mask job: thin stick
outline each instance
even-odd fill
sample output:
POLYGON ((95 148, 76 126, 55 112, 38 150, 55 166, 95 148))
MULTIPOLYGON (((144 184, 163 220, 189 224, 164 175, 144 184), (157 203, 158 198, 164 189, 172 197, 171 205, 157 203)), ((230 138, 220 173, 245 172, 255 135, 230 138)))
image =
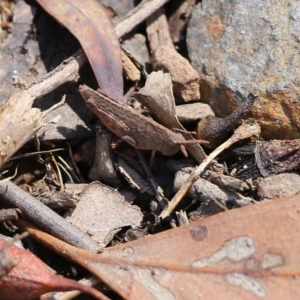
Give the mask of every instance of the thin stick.
POLYGON ((57 162, 57 164, 64 172, 68 177, 71 183, 75 183, 74 182, 71 175, 70 174, 66 169, 61 163, 57 162))
MULTIPOLYGON (((44 294, 41 299, 42 300, 70 300, 75 298, 76 297, 81 294, 81 292, 77 290, 73 290, 75 291, 61 292, 50 292, 52 293, 44 294)), ((94 277, 86 278, 82 279, 78 281, 78 282, 83 284, 87 286, 93 287, 95 286, 101 282, 97 278, 93 276, 94 277)))
POLYGON ((145 0, 140 3, 140 4, 125 15, 115 26, 115 31, 118 37, 120 38, 129 33, 134 28, 139 24, 145 20, 153 13, 160 8, 166 3, 170 0, 145 0))
POLYGON ((0 184, 0 192, 1 202, 3 201, 21 209, 24 216, 46 230, 48 232, 70 244, 78 247, 97 251, 101 249, 101 246, 76 227, 68 222, 63 218, 45 205, 30 195, 13 183, 11 181, 0 184))
POLYGON ((157 184, 147 163, 144 156, 139 149, 135 149, 140 161, 147 176, 151 186, 156 198, 158 201, 162 209, 163 208, 165 207, 164 198, 163 194, 161 193, 157 184))
POLYGON ((9 161, 15 160, 27 157, 43 154, 49 154, 53 152, 64 151, 67 149, 63 148, 56 148, 58 149, 54 149, 42 151, 33 152, 17 155, 12 157, 9 161))
POLYGON ((175 50, 175 48, 171 38, 168 24, 166 16, 164 13, 163 9, 161 8, 154 13, 147 19, 146 23, 147 25, 146 30, 151 51, 151 52, 156 50, 159 46, 165 46, 171 48, 175 50))
POLYGON ((47 114, 60 107, 64 105, 66 101, 66 95, 63 95, 62 100, 59 102, 55 104, 47 110, 45 111, 43 111, 42 116, 43 119, 47 114))
MULTIPOLYGON (((17 175, 18 167, 17 165, 14 175, 11 176, 3 179, 1 181, 0 179, 0 184, 11 180, 12 179, 17 175)), ((9 171, 5 171, 1 173, 0 176, 7 172, 9 171)))
POLYGON ((71 160, 73 166, 77 175, 79 176, 75 178, 78 178, 79 179, 78 182, 81 183, 86 183, 86 182, 79 169, 76 162, 75 161, 73 155, 72 149, 69 143, 67 143, 69 151, 69 156, 71 160))
POLYGON ((169 216, 189 190, 197 179, 197 177, 201 175, 211 162, 216 157, 224 150, 228 148, 235 143, 243 139, 249 138, 252 136, 258 136, 260 133, 260 128, 258 124, 257 124, 255 120, 249 119, 242 124, 234 133, 231 138, 230 138, 225 142, 213 151, 210 155, 206 157, 200 165, 194 170, 180 189, 175 195, 166 208, 161 212, 160 217, 163 218, 169 216))
POLYGON ((74 182, 71 175, 70 174, 70 173, 74 176, 77 181, 77 182, 81 182, 80 181, 78 177, 71 166, 60 156, 58 155, 56 155, 58 159, 62 164, 66 170, 65 171, 65 172, 69 171, 68 176, 69 176, 72 183, 74 183, 74 182))
POLYGON ((61 192, 65 191, 64 190, 64 185, 62 177, 60 170, 60 168, 53 154, 49 154, 51 155, 51 159, 54 164, 56 168, 59 181, 60 189, 61 192))
MULTIPOLYGON (((36 152, 37 152, 41 151, 40 144, 40 139, 38 137, 37 133, 35 133, 34 138, 36 148, 36 152)), ((41 155, 39 154, 38 156, 38 160, 41 160, 41 155)))

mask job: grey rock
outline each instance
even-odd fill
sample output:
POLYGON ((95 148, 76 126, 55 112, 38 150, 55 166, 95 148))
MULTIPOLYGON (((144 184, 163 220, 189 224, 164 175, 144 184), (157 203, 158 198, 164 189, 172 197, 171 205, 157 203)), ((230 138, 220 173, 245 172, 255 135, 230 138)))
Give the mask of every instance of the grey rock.
POLYGON ((295 195, 300 192, 300 176, 296 174, 290 173, 285 173, 276 175, 261 179, 258 182, 258 194, 261 199, 272 199, 295 195))
MULTIPOLYGON (((198 178, 193 184, 189 191, 188 190, 187 196, 198 201, 206 201, 211 200, 221 204, 225 205, 230 202, 232 204, 239 206, 244 206, 253 203, 253 200, 238 193, 221 188, 215 184, 212 183, 202 178, 198 178)), ((183 171, 178 171, 175 176, 173 189, 176 192, 184 185, 190 174, 183 171)))
POLYGON ((127 0, 123 1, 115 0, 99 0, 103 6, 108 7, 109 7, 115 11, 118 16, 122 16, 135 7, 135 1, 133 0, 127 0))
POLYGON ((238 95, 246 96, 251 91, 259 93, 259 102, 252 110, 253 115, 259 122, 262 128, 262 135, 267 138, 300 138, 300 82, 299 78, 300 56, 300 2, 295 0, 281 1, 270 0, 266 1, 226 0, 222 1, 212 0, 204 0, 194 8, 187 30, 187 46, 191 63, 200 75, 201 99, 205 102, 209 103, 218 116, 227 116, 238 104, 238 95))

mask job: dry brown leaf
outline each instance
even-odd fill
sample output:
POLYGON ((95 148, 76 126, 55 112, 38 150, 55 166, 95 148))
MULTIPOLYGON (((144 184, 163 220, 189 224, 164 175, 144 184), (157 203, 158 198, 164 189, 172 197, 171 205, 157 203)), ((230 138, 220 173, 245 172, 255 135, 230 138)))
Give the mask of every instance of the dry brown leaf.
POLYGON ((174 229, 138 240, 106 249, 103 254, 97 254, 69 246, 34 228, 30 225, 23 226, 39 241, 58 252, 84 266, 97 276, 123 297, 127 299, 254 299, 300 299, 300 259, 299 252, 300 242, 299 238, 300 230, 299 214, 300 208, 300 194, 229 211, 174 229))
POLYGON ((10 245, 7 241, 0 239, 0 250, 8 246, 9 246, 5 252, 6 259, 15 261, 15 265, 5 276, 0 279, 0 300, 29 300, 37 297, 47 292, 56 291, 60 291, 79 290, 94 296, 97 299, 109 299, 98 291, 88 286, 83 285, 73 280, 61 277, 51 272, 47 265, 30 252, 14 245, 10 245))
POLYGON ((93 0, 66 0, 62 1, 58 0, 36 0, 45 10, 62 24, 78 39, 88 58, 97 79, 99 85, 104 92, 108 95, 119 102, 123 102, 123 88, 122 65, 121 51, 117 36, 109 19, 104 9, 101 5, 99 1, 93 0))

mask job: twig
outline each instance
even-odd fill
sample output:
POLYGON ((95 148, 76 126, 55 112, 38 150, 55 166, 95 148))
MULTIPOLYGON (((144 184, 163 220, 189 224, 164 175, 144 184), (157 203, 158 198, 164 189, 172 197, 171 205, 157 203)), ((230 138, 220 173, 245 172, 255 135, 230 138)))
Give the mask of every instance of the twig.
POLYGON ((164 196, 163 195, 159 189, 159 188, 156 182, 146 161, 144 156, 139 149, 135 149, 140 161, 147 176, 151 186, 156 198, 160 205, 160 206, 162 210, 165 206, 164 196))
POLYGON ((79 67, 83 64, 83 58, 77 60, 73 58, 64 62, 53 71, 44 76, 39 82, 29 87, 25 90, 12 94, 11 96, 0 109, 0 126, 1 130, 0 135, 0 168, 10 159, 12 155, 28 141, 42 125, 42 117, 43 115, 38 108, 32 108, 33 101, 39 97, 51 91, 58 86, 66 82, 77 80, 79 67))
POLYGON ((170 31, 171 36, 174 44, 178 43, 184 40, 185 38, 185 31, 188 20, 193 8, 196 4, 196 0, 187 0, 183 1, 173 1, 171 5, 171 13, 168 20, 170 31))
POLYGON ((46 170, 45 177, 44 175, 43 180, 46 179, 48 180, 57 187, 61 188, 61 184, 57 181, 58 178, 57 173, 55 173, 53 169, 53 165, 49 159, 45 160, 41 160, 42 163, 44 163, 46 170))
POLYGON ((43 154, 47 154, 60 151, 64 151, 67 149, 63 148, 56 148, 58 149, 54 149, 42 151, 33 152, 17 155, 12 157, 9 161, 16 160, 22 158, 38 155, 43 154))
MULTIPOLYGON (((35 148, 36 146, 36 152, 40 152, 41 151, 40 144, 40 140, 36 132, 34 135, 35 148)), ((41 160, 41 154, 38 154, 38 160, 41 160)))
POLYGON ((67 143, 69 151, 69 156, 72 162, 72 164, 74 168, 77 175, 76 178, 77 178, 79 183, 84 183, 86 182, 79 169, 74 159, 72 149, 69 143, 67 143))
POLYGON ((11 205, 18 207, 29 220, 30 220, 53 235, 63 240, 68 243, 81 248, 99 251, 102 247, 98 244, 87 235, 81 231, 76 227, 69 223, 63 218, 36 199, 24 191, 13 183, 9 181, 5 183, 0 183, 0 195, 2 200, 11 205))
MULTIPOLYGON (((73 299, 79 295, 81 294, 81 292, 77 290, 78 291, 61 292, 57 292, 46 294, 41 297, 41 300, 68 300, 73 299)), ((95 277, 91 277, 89 278, 85 278, 81 280, 77 281, 85 285, 90 286, 94 286, 98 284, 99 284, 99 280, 95 277)))
MULTIPOLYGON (((18 167, 17 165, 14 175, 11 176, 3 179, 1 181, 0 179, 0 184, 11 180, 12 179, 17 175, 18 167)), ((0 174, 1 175, 2 175, 8 171, 5 171, 0 174)))
POLYGON ((42 117, 43 119, 47 114, 60 107, 64 105, 66 101, 66 95, 63 95, 62 100, 59 102, 50 107, 48 110, 44 111, 43 110, 42 117))
POLYGON ((258 136, 260 133, 260 128, 258 124, 257 124, 255 120, 249 119, 242 124, 234 133, 231 138, 230 138, 225 142, 217 148, 207 157, 203 161, 190 175, 185 183, 180 189, 169 203, 167 207, 161 212, 160 217, 163 218, 169 216, 179 203, 186 194, 196 180, 198 176, 200 176, 212 161, 216 157, 223 151, 235 143, 243 139, 249 138, 252 136, 258 136))
POLYGON ((74 183, 72 177, 68 171, 66 169, 61 163, 57 162, 58 167, 61 168, 68 177, 71 183, 74 183))
POLYGON ((54 164, 56 168, 59 181, 60 189, 61 192, 65 191, 64 190, 64 185, 62 177, 60 170, 60 168, 53 154, 49 154, 51 155, 51 159, 54 164))
POLYGON ((167 19, 162 8, 153 13, 146 21, 147 26, 146 30, 151 51, 151 52, 155 50, 157 47, 161 46, 165 46, 171 48, 175 50, 170 34, 167 19))
POLYGON ((149 17, 150 15, 160 8, 166 3, 170 0, 144 0, 136 7, 125 15, 115 26, 115 31, 118 37, 121 38, 130 32, 134 28, 139 24, 149 17))
POLYGON ((58 159, 58 160, 62 163, 58 165, 63 165, 64 169, 65 172, 70 179, 71 183, 74 183, 72 176, 69 174, 72 173, 72 174, 79 183, 80 181, 78 177, 71 166, 60 156, 58 155, 56 155, 58 159))

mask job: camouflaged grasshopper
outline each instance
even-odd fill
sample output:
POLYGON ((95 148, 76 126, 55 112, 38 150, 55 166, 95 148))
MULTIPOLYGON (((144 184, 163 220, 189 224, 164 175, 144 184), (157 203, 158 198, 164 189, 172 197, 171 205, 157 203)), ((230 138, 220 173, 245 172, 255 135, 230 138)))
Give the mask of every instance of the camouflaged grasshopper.
POLYGON ((79 87, 79 91, 86 102, 88 108, 97 115, 104 125, 116 135, 129 144, 137 149, 146 150, 158 151, 167 156, 173 155, 179 151, 181 151, 186 155, 184 144, 197 143, 201 142, 206 143, 206 141, 185 140, 182 134, 174 132, 151 119, 144 116, 138 113, 126 105, 123 105, 108 97, 100 90, 96 91, 84 85, 79 87))

